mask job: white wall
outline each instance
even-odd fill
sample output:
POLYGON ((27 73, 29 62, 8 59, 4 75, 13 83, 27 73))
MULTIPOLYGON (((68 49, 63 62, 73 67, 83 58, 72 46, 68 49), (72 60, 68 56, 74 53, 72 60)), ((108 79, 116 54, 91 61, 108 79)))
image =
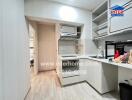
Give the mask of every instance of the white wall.
MULTIPOLYGON (((33 35, 33 44, 32 44, 34 48, 33 52, 34 64, 34 73, 37 74, 38 72, 38 27, 36 22, 30 21, 29 24, 29 33, 33 35)), ((31 55, 31 50, 30 52, 30 57, 31 55)), ((30 43, 31 43, 31 42, 30 41, 30 43)))
MULTIPOLYGON (((0 48, 0 100, 4 100, 2 99, 3 97, 3 85, 2 72, 2 52, 0 48)), ((1 42, 1 36, 0 38, 0 46, 2 46, 2 42, 1 44, 2 40, 1 42)), ((0 30, 1 32, 1 27, 0 30)), ((0 23, 1 23, 1 22, 0 21, 0 23)), ((0 26, 1 26, 1 25, 0 24, 0 26)))
POLYGON ((78 9, 80 8, 71 7, 64 5, 56 3, 49 2, 44 0, 26 0, 25 5, 25 15, 27 16, 40 18, 47 19, 57 20, 64 21, 72 22, 76 23, 80 23, 84 24, 83 35, 82 33, 81 39, 85 39, 84 43, 85 45, 84 54, 94 54, 96 50, 96 48, 92 40, 92 13, 86 10, 78 9))
MULTIPOLYGON (((1 48, 0 50, 0 100, 3 100, 3 87, 2 89, 3 85, 2 72, 2 61, 3 63, 2 58, 2 50, 1 48)), ((0 16, 0 45, 2 49, 2 39, 1 37, 2 31, 2 15, 1 17, 2 9, 2 5, 3 3, 1 1, 0 6, 0 13, 1 11, 0 16)))
MULTIPOLYGON (((0 100, 3 100, 3 79, 2 79, 2 59, 1 59, 1 53, 0 53, 0 100)), ((1 52, 1 51, 0 51, 1 52)))
POLYGON ((120 68, 119 66, 118 71, 118 83, 123 82, 125 81, 123 80, 128 80, 132 79, 132 70, 125 68, 120 68))
POLYGON ((2 19, 2 34, 0 34, 0 36, 2 39, 2 43, 3 47, 1 48, 0 49, 2 49, 2 58, 3 62, 2 71, 2 76, 3 80, 0 79, 0 83, 2 80, 3 84, 3 86, 4 92, 3 90, 4 96, 4 98, 2 99, 0 97, 0 100, 23 100, 30 86, 29 63, 29 51, 28 53, 29 47, 28 40, 28 36, 25 18, 24 15, 24 0, 3 0, 3 3, 1 3, 0 4, 2 4, 3 12, 1 13, 2 19))

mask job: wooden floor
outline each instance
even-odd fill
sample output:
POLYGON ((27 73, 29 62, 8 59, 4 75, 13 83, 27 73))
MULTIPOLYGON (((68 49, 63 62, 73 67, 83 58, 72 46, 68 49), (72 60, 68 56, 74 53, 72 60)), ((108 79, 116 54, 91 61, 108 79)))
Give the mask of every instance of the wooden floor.
POLYGON ((78 84, 65 87, 61 87, 61 86, 56 73, 55 71, 49 71, 45 72, 42 72, 37 75, 38 76, 33 76, 31 82, 31 89, 28 94, 25 100, 118 100, 115 94, 116 93, 106 94, 102 96, 100 95, 86 83, 84 82, 85 83, 80 83, 78 84))

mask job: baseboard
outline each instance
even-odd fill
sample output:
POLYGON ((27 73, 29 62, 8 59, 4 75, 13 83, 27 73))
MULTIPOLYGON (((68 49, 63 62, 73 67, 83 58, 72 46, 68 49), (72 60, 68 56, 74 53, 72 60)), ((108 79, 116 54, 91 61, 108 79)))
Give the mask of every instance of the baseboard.
POLYGON ((86 83, 86 81, 79 81, 81 82, 69 83, 71 84, 61 85, 64 87, 75 85, 82 83, 86 83))
POLYGON ((38 73, 40 72, 51 71, 56 70, 56 68, 52 68, 54 69, 40 69, 39 68, 38 73))

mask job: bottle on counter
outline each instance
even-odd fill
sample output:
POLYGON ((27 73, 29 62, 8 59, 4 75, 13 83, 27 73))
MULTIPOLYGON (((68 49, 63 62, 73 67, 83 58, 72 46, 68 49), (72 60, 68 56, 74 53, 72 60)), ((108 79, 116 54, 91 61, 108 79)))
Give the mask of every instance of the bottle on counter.
POLYGON ((129 58, 128 63, 131 64, 132 64, 132 50, 130 50, 129 58))
POLYGON ((118 58, 120 55, 119 50, 116 50, 114 55, 114 59, 118 58))

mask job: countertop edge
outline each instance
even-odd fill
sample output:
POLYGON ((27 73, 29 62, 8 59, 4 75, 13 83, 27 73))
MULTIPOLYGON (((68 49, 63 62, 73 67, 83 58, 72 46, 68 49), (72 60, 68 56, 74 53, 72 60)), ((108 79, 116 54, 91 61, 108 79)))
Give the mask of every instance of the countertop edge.
POLYGON ((108 59, 104 59, 92 58, 88 56, 81 56, 78 58, 83 59, 88 59, 100 62, 113 65, 120 67, 131 69, 132 69, 132 65, 130 64, 121 63, 109 62, 108 59))
POLYGON ((105 59, 93 58, 88 55, 81 55, 83 56, 72 57, 68 58, 70 57, 66 58, 61 57, 62 60, 66 60, 70 59, 68 60, 72 59, 70 60, 75 59, 88 59, 96 61, 103 63, 114 65, 120 67, 125 68, 132 69, 132 64, 119 63, 111 62, 107 59, 105 59))

